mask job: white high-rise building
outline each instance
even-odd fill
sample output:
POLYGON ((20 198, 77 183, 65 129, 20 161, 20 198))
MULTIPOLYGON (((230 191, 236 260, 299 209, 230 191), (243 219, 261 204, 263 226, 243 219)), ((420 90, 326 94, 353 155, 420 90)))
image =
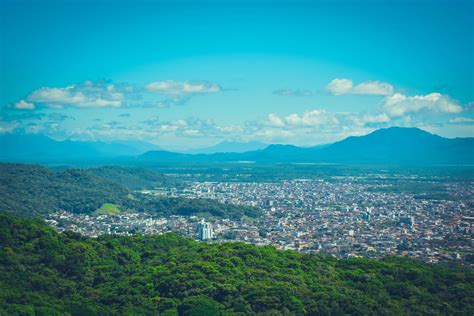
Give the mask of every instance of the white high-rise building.
POLYGON ((203 240, 207 240, 212 239, 214 235, 213 232, 212 224, 210 223, 205 222, 203 218, 200 223, 199 222, 197 231, 198 237, 198 239, 203 240))

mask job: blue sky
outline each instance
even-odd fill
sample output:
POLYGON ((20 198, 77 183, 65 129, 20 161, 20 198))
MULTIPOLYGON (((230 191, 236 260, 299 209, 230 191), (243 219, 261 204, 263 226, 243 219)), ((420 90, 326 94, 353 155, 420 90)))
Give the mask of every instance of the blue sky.
POLYGON ((474 136, 474 102, 473 1, 172 1, 22 1, 0 0, 1 50, 1 103, 0 132, 43 133, 58 139, 92 139, 99 140, 136 139, 151 141, 171 150, 211 145, 226 140, 311 145, 338 140, 347 136, 365 134, 377 128, 391 126, 416 126, 449 137, 474 136))

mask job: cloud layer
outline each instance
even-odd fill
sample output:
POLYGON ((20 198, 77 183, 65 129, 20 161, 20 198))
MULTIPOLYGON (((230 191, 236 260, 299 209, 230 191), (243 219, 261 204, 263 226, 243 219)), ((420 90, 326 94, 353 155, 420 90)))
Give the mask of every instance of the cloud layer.
MULTIPOLYGON (((183 105, 195 96, 218 93, 224 90, 218 84, 204 81, 154 81, 142 87, 133 86, 129 84, 100 81, 95 82, 89 81, 58 88, 43 87, 31 93, 23 99, 8 107, 0 115, 0 134, 17 130, 29 133, 42 133, 59 138, 92 139, 111 140, 117 139, 166 140, 171 144, 186 143, 190 144, 209 143, 226 140, 241 141, 259 141, 267 143, 291 143, 299 145, 311 145, 338 140, 350 135, 362 135, 378 128, 392 126, 416 126, 429 129, 435 126, 451 126, 451 128, 466 129, 474 124, 472 116, 472 103, 462 106, 456 101, 440 93, 433 93, 411 96, 396 92, 391 84, 378 81, 365 81, 355 85, 351 79, 333 79, 325 88, 333 95, 373 95, 380 96, 371 109, 359 113, 346 106, 346 112, 331 110, 330 106, 307 106, 305 111, 286 111, 282 107, 262 113, 257 113, 251 121, 217 124, 218 116, 211 114, 211 118, 203 118, 208 114, 200 113, 188 116, 184 110, 179 110, 182 119, 172 115, 168 115, 169 119, 154 116, 153 109, 142 108, 164 108, 177 105, 183 105), (116 111, 109 110, 115 117, 87 118, 88 112, 76 111, 76 109, 99 109, 97 108, 121 109, 116 111), (146 120, 140 111, 153 114, 146 120)), ((280 96, 311 96, 311 91, 302 89, 277 89, 273 93, 280 96)), ((300 99, 298 102, 308 102, 314 98, 300 99)), ((169 114, 169 111, 162 111, 160 115, 169 114)), ((106 113, 101 111, 89 113, 106 113)))
POLYGON ((60 108, 67 107, 86 108, 121 107, 127 95, 133 92, 133 86, 124 84, 117 85, 111 83, 86 81, 80 84, 73 84, 63 88, 53 88, 45 87, 37 90, 30 94, 26 100, 30 103, 43 105, 49 108, 60 108))
POLYGON ((394 89, 392 85, 388 83, 384 82, 376 81, 366 81, 354 86, 352 79, 341 78, 343 79, 336 78, 326 85, 326 91, 334 95, 356 94, 365 95, 377 95, 384 96, 393 94, 394 89))
POLYGON ((402 116, 408 113, 414 113, 422 111, 432 111, 442 113, 458 113, 462 111, 462 107, 450 98, 439 93, 432 93, 425 95, 407 96, 397 93, 387 97, 383 100, 382 105, 383 109, 392 117, 397 117, 402 116))
POLYGON ((469 125, 470 124, 474 124, 474 118, 464 117, 457 117, 450 119, 448 122, 451 124, 465 124, 469 125))
POLYGON ((301 97, 312 96, 312 92, 308 90, 304 89, 288 89, 284 88, 286 89, 278 89, 274 91, 273 90, 273 94, 280 96, 292 96, 301 97))
POLYGON ((52 108, 57 109, 70 107, 75 108, 118 108, 127 106, 134 107, 152 107, 165 108, 174 105, 181 105, 186 103, 192 96, 196 95, 221 92, 222 88, 218 84, 207 82, 174 81, 170 80, 166 81, 158 81, 147 84, 144 88, 138 89, 129 84, 123 83, 115 83, 100 81, 95 82, 91 81, 86 81, 79 84, 72 84, 65 87, 44 87, 34 91, 24 99, 15 103, 12 108, 18 110, 34 110, 40 108, 52 108), (162 95, 167 96, 164 98, 150 97, 149 94, 162 95))
POLYGON ((200 94, 213 93, 220 92, 221 88, 218 84, 207 82, 176 81, 170 80, 164 81, 158 81, 150 83, 145 86, 145 90, 155 93, 159 94, 170 95, 177 95, 200 94))

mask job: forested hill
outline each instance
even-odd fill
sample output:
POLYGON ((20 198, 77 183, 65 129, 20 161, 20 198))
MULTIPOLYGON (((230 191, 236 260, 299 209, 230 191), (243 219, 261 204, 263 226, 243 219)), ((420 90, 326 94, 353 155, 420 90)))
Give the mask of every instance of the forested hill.
POLYGON ((54 172, 46 168, 35 165, 13 164, 0 164, 0 211, 6 211, 23 216, 38 216, 62 209, 74 212, 89 213, 94 211, 107 202, 122 205, 126 205, 130 202, 128 197, 129 191, 121 185, 80 169, 70 169, 60 172, 54 172))
POLYGON ((152 188, 158 186, 181 186, 181 182, 146 169, 136 168, 104 167, 93 169, 70 169, 59 172, 54 172, 48 169, 37 165, 15 164, 0 164, 0 211, 4 211, 20 216, 43 216, 51 212, 63 210, 75 213, 92 213, 99 209, 105 204, 112 204, 117 206, 120 211, 130 211, 147 212, 163 216, 174 215, 182 215, 209 214, 215 216, 234 219, 239 219, 243 216, 256 217, 260 215, 260 210, 252 207, 223 204, 214 200, 204 199, 165 198, 143 197, 131 191, 132 189, 145 188, 152 188))
POLYGON ((40 220, 22 219, 0 213, 0 315, 61 315, 68 313, 76 315, 335 315, 474 315, 474 272, 457 267, 449 268, 439 265, 429 265, 400 258, 390 258, 380 261, 362 259, 340 260, 328 257, 285 251, 239 243, 210 244, 200 243, 171 234, 156 236, 134 236, 130 237, 104 236, 92 240, 72 233, 58 234, 40 220))
POLYGON ((146 189, 153 189, 159 187, 179 187, 182 183, 178 180, 153 171, 145 168, 110 166, 104 166, 102 167, 88 169, 86 170, 105 179, 111 180, 124 186, 131 190, 146 189))

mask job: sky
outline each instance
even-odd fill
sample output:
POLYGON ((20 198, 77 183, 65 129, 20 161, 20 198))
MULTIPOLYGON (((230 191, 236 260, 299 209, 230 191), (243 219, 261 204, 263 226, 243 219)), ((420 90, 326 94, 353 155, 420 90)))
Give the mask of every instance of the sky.
POLYGON ((178 150, 210 146, 223 141, 277 143, 309 146, 337 141, 351 135, 363 135, 379 128, 394 126, 418 127, 446 137, 474 137, 474 2, 469 0, 327 1, 119 1, 49 1, 0 0, 0 133, 45 134, 55 139, 92 140, 144 140, 168 149, 178 150))

